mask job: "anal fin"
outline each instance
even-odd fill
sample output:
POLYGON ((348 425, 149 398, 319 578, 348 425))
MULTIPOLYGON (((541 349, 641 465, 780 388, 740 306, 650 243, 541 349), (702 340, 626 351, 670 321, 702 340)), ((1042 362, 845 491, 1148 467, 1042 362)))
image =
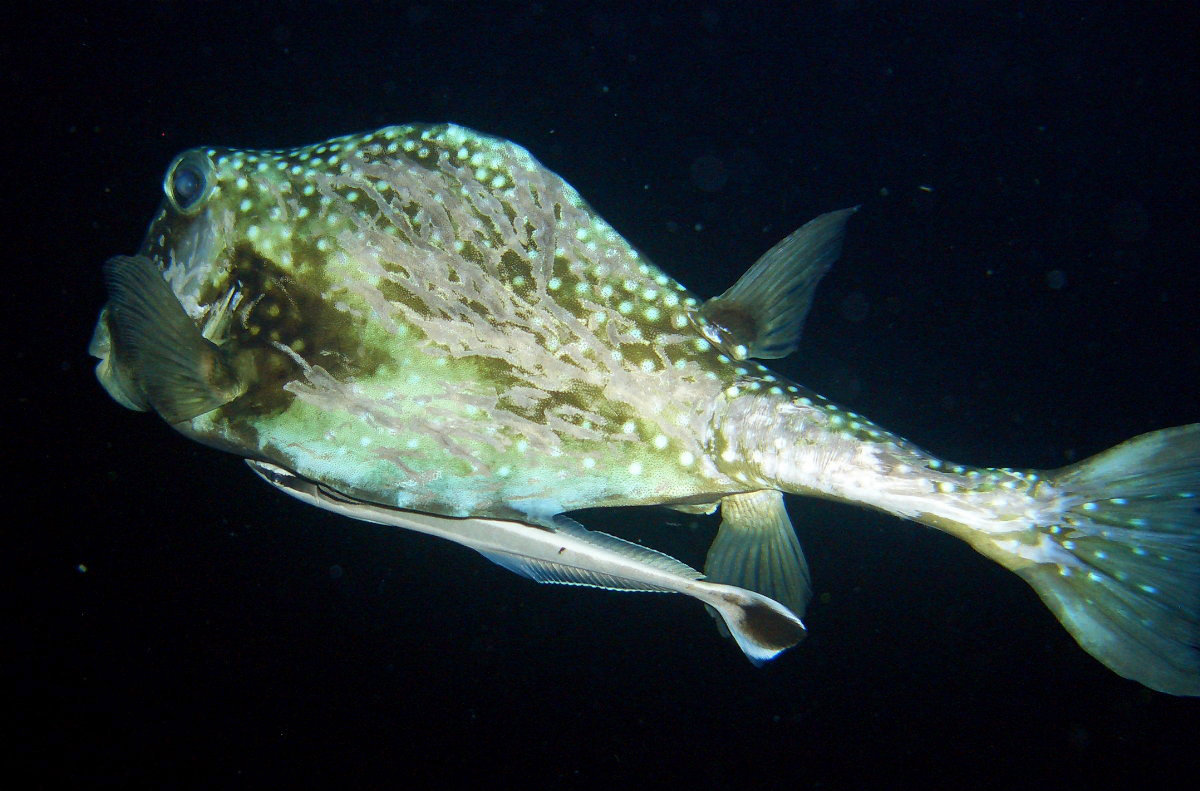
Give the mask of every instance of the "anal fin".
POLYGON ((781 603, 802 618, 812 594, 811 582, 807 563, 785 508, 781 492, 774 490, 760 491, 727 496, 721 500, 722 522, 706 559, 705 573, 708 580, 753 590, 781 603))

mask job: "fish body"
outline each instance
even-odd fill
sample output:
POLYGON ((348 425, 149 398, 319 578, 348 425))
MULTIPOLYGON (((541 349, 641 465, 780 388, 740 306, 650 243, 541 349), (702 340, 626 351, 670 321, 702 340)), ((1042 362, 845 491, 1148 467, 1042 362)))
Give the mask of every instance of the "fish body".
MULTIPOLYGON (((756 591, 801 614, 811 594, 806 565, 780 493, 808 494, 863 504, 949 531, 1026 578, 1084 647, 1121 674, 1172 693, 1200 695, 1200 520, 1194 499, 1200 488, 1200 425, 1151 433, 1073 467, 1049 473, 952 465, 780 376, 761 363, 794 350, 816 285, 837 257, 850 209, 820 216, 773 247, 726 293, 705 301, 640 255, 563 181, 515 144, 452 125, 407 125, 280 151, 193 148, 173 161, 164 180, 165 199, 137 256, 113 259, 105 270, 110 292, 91 343, 101 383, 125 407, 155 410, 184 435, 248 458, 277 487, 330 510, 450 537, 469 523, 474 548, 481 534, 588 537, 560 515, 584 507, 663 505, 687 511, 722 510, 722 522, 706 564, 707 579, 756 591)), ((606 579, 598 539, 574 572, 599 585, 606 579)), ((513 570, 539 578, 526 562, 513 570)))

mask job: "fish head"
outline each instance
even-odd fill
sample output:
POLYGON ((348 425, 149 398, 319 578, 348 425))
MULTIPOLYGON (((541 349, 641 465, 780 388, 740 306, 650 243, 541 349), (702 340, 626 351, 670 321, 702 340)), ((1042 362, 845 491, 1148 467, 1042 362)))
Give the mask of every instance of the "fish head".
MULTIPOLYGON (((200 147, 181 152, 167 167, 162 182, 163 197, 136 257, 156 269, 175 300, 203 339, 222 349, 231 362, 252 373, 260 395, 273 383, 278 397, 280 381, 294 374, 304 347, 347 350, 354 340, 330 337, 346 327, 345 316, 336 315, 324 297, 328 285, 323 276, 329 259, 346 255, 339 242, 352 225, 343 202, 331 206, 337 179, 348 180, 338 155, 346 141, 339 139, 297 149, 264 150, 200 147)), ((124 351, 114 332, 112 298, 101 311, 88 351, 100 360, 95 369, 100 382, 113 398, 128 408, 145 411, 155 406, 147 395, 137 356, 124 351)))
MULTIPOLYGON (((162 184, 164 194, 138 255, 149 260, 162 272, 186 311, 190 302, 190 315, 204 312, 200 304, 202 285, 212 281, 218 254, 216 226, 221 196, 229 193, 229 184, 223 185, 211 151, 192 149, 179 154, 166 170, 162 184)), ((110 322, 110 305, 106 304, 101 310, 88 350, 97 359, 96 374, 102 386, 118 402, 130 409, 145 411, 151 407, 132 359, 118 352, 110 322)))

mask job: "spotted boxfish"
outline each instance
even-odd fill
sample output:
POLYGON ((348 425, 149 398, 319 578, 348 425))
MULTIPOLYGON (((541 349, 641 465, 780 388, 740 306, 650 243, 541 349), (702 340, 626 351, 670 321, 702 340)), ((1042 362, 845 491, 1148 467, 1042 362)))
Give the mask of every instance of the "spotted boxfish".
POLYGON ((972 467, 943 460, 787 379, 761 363, 794 351, 817 284, 838 257, 851 208, 821 215, 773 246, 725 293, 703 300, 649 261, 592 210, 573 188, 516 144, 456 126, 411 124, 284 150, 199 147, 180 154, 165 171, 163 201, 137 254, 109 259, 103 270, 108 293, 90 345, 101 384, 125 408, 155 412, 184 436, 243 457, 264 480, 293 497, 343 515, 444 537, 539 582, 683 593, 704 602, 751 660, 762 663, 802 640, 811 587, 808 567, 782 497, 798 493, 864 505, 949 532, 1025 579, 1085 650, 1119 674, 1169 694, 1200 696, 1200 423, 1147 433, 1085 460, 1054 471, 972 467), (650 548, 585 528, 566 514, 580 508, 658 505, 689 513, 721 513, 702 572, 650 548))

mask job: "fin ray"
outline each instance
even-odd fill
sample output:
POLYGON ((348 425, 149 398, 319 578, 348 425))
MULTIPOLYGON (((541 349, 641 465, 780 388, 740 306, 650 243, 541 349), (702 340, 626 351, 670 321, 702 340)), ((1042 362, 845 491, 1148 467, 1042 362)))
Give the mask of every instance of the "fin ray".
POLYGON ((805 557, 787 513, 781 493, 774 489, 724 497, 721 502, 722 522, 707 556, 705 570, 708 579, 756 591, 781 603, 802 618, 812 594, 810 574, 805 557))
POLYGON ((477 550, 486 558, 501 567, 539 583, 596 588, 612 591, 643 592, 668 592, 667 588, 651 586, 643 583, 635 584, 618 577, 569 565, 495 552, 477 550))
POLYGON ((244 389, 219 349, 201 335, 154 264, 144 257, 117 256, 109 260, 104 269, 110 299, 109 306, 114 338, 121 353, 128 356, 152 406, 170 423, 178 423, 212 410, 236 398, 244 389))
POLYGON ((1176 695, 1200 696, 1200 423, 1145 434, 1052 475, 1052 481, 1073 503, 1063 514, 1059 524, 1039 526, 1044 535, 1068 553, 1064 562, 1031 564, 1013 569, 1028 581, 1082 647, 1119 674, 1157 690, 1176 695))
POLYGON ((782 358, 796 349, 818 283, 840 255, 846 221, 856 211, 856 207, 823 214, 806 224, 772 247, 730 289, 703 304, 700 311, 717 335, 719 343, 736 358, 752 357, 762 359, 782 358))
MULTIPOLYGON (((615 591, 646 592, 665 592, 671 589, 642 582, 635 583, 620 577, 567 564, 497 552, 479 552, 498 565, 540 583, 592 587, 615 591)), ((684 563, 666 554, 602 532, 588 530, 576 521, 561 514, 545 523, 552 530, 570 535, 574 538, 634 560, 648 566, 690 579, 699 579, 704 575, 684 563)))

